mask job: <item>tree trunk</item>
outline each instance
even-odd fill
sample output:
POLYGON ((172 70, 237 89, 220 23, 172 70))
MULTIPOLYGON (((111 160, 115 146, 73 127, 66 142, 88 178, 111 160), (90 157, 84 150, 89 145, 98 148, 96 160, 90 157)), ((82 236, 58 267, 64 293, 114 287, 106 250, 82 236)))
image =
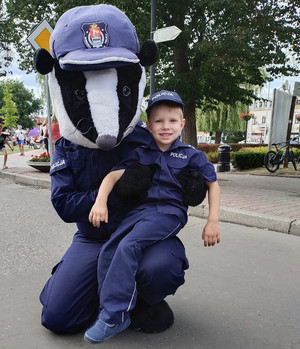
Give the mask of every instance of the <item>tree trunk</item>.
POLYGON ((216 144, 220 144, 221 142, 221 137, 222 131, 216 131, 215 136, 215 142, 216 144))
POLYGON ((187 144, 189 144, 197 148, 196 125, 195 109, 195 105, 193 103, 191 104, 185 104, 184 111, 184 116, 186 120, 186 123, 184 128, 182 132, 182 141, 187 144))

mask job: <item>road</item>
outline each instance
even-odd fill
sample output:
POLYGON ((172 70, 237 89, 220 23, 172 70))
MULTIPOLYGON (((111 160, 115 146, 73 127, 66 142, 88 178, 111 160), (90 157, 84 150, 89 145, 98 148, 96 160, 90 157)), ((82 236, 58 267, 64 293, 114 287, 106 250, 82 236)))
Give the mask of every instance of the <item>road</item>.
MULTIPOLYGON (((175 322, 172 328, 160 334, 152 335, 128 330, 100 346, 104 349, 147 349, 151 348, 176 349, 271 349, 300 349, 300 274, 300 237, 228 223, 221 223, 222 241, 217 247, 204 248, 201 239, 201 231, 205 221, 195 217, 190 217, 188 224, 179 235, 185 244, 191 268, 186 273, 186 282, 175 295, 167 299, 175 314, 175 322)), ((8 180, 0 179, 1 214, 0 299, 0 349, 40 349, 89 348, 93 346, 82 339, 83 333, 71 336, 56 336, 40 326, 40 316, 41 306, 38 299, 40 291, 49 276, 52 267, 60 258, 71 241, 75 228, 74 224, 64 224, 51 207, 49 190, 18 185, 8 180)))

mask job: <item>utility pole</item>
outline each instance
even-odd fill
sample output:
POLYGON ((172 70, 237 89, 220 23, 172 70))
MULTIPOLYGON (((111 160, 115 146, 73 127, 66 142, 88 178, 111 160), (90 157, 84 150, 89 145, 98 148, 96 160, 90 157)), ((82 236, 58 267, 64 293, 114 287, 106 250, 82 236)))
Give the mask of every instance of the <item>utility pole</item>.
MULTIPOLYGON (((151 21, 150 36, 153 41, 154 35, 155 30, 156 32, 156 0, 151 0, 151 21)), ((150 65, 150 94, 151 96, 154 92, 155 94, 155 65, 154 63, 151 67, 150 65)))

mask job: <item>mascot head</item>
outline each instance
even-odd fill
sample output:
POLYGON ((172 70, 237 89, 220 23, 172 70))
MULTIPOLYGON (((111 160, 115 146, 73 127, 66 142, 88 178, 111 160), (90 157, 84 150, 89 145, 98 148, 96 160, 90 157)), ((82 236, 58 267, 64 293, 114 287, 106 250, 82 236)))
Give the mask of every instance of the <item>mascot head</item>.
POLYGON ((44 49, 36 50, 34 58, 35 69, 42 74, 49 74, 49 86, 53 109, 59 121, 61 135, 71 141, 86 147, 108 150, 118 145, 134 128, 140 117, 140 109, 146 81, 144 66, 148 66, 154 64, 158 57, 158 49, 153 40, 146 40, 140 49, 136 31, 130 20, 122 11, 111 5, 101 4, 97 5, 76 7, 69 10, 60 17, 52 33, 50 40, 51 54, 44 49))

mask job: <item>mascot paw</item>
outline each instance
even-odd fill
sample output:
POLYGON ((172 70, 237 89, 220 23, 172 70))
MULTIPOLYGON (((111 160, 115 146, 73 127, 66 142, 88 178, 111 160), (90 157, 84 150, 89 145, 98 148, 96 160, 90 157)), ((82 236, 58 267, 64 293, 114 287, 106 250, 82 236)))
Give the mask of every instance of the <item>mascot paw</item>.
POLYGON ((115 191, 118 196, 122 201, 135 204, 137 203, 147 195, 147 191, 152 184, 152 178, 155 171, 154 165, 143 165, 138 162, 135 162, 126 170, 115 186, 115 191))
POLYGON ((183 171, 178 175, 177 179, 181 185, 184 191, 183 198, 183 203, 187 206, 197 206, 205 199, 207 191, 207 187, 204 179, 201 173, 195 170, 189 171, 183 171))
POLYGON ((174 322, 174 314, 169 306, 166 301, 162 301, 156 304, 152 305, 148 304, 140 298, 138 298, 137 303, 134 309, 130 312, 131 323, 130 328, 134 330, 139 330, 148 333, 158 333, 164 331, 172 326, 174 322))

